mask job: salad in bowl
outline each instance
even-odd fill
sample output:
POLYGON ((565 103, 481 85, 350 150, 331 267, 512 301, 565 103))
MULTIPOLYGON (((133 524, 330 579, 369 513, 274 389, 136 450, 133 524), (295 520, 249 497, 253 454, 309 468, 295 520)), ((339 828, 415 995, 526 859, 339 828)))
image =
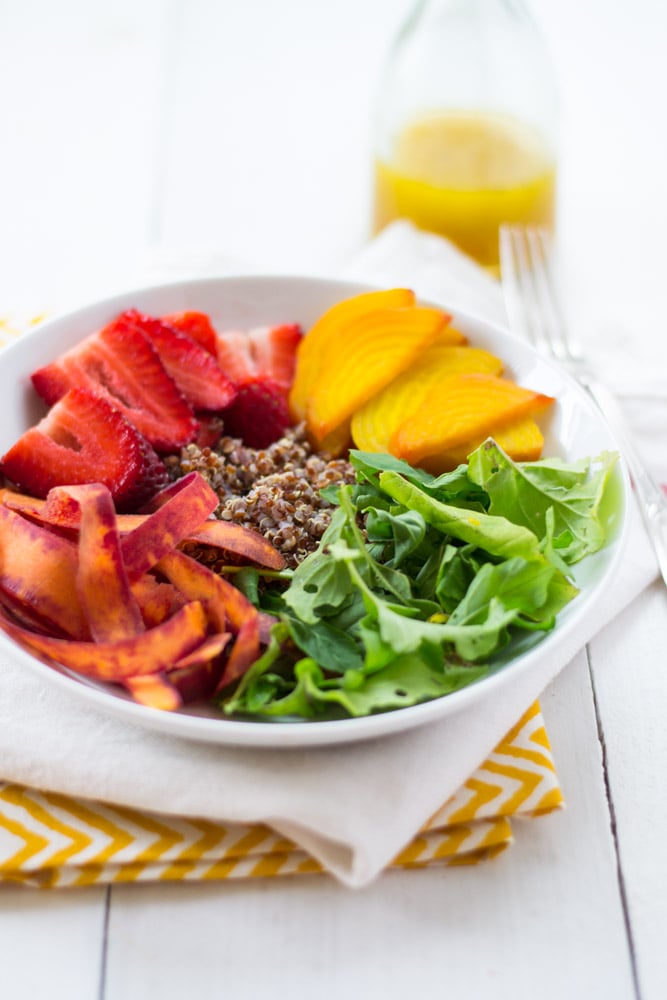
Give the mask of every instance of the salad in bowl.
POLYGON ((418 302, 410 289, 371 290, 340 282, 295 278, 230 278, 193 281, 135 291, 44 324, 4 351, 0 380, 12 414, 1 433, 0 553, 0 644, 16 660, 114 711, 174 734, 222 742, 288 746, 364 738, 420 724, 487 697, 547 651, 603 594, 625 541, 625 482, 610 433, 583 393, 567 375, 505 332, 478 320, 418 302))

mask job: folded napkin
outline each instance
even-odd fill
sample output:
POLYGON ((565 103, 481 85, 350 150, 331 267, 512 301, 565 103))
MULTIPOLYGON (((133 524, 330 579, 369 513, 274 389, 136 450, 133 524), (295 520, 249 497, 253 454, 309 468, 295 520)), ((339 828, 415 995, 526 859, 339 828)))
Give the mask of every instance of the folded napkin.
MULTIPOLYGON (((9 661, 0 664, 0 825, 0 873, 45 884, 128 877, 139 870, 146 877, 205 876, 205 865, 225 871, 230 836, 238 856, 230 869, 237 872, 324 868, 350 887, 366 885, 391 863, 424 863, 432 854, 444 856, 462 832, 457 825, 498 820, 508 811, 496 761, 501 741, 537 732, 526 749, 548 760, 540 713, 533 712, 517 731, 516 724, 555 675, 600 628, 619 613, 656 575, 654 559, 636 512, 622 577, 601 606, 532 670, 492 700, 421 728, 362 743, 300 751, 228 748, 196 743, 152 732, 103 714, 60 685, 47 685, 9 661), (120 839, 108 845, 91 835, 124 814, 129 829, 172 830, 152 845, 136 839, 124 856, 120 839), (474 797, 479 768, 495 776, 500 790, 489 798, 490 812, 458 813, 457 796, 474 797), (239 858, 237 841, 265 841, 264 857, 255 862, 239 858), (77 813, 88 831, 68 834, 77 813), (198 868, 196 852, 205 860, 198 868)), ((346 274, 379 285, 411 285, 421 296, 495 320, 502 320, 502 300, 494 281, 443 241, 397 223, 365 251, 346 274)), ((497 824, 493 833, 479 826, 458 858, 475 859, 484 846, 492 854, 500 842, 497 824)), ((546 789, 544 808, 559 804, 558 785, 546 789)), ((509 795, 514 808, 522 797, 509 795)), ((528 811, 540 810, 531 798, 528 811)))
MULTIPOLYGON (((322 873, 325 866, 294 843, 264 824, 246 825, 151 813, 112 803, 77 799, 5 782, 0 784, 0 879, 45 888, 150 880, 217 880, 322 873)), ((513 841, 509 817, 542 815, 560 807, 563 800, 539 707, 536 703, 466 782, 390 863, 395 869, 472 863, 497 856, 513 841)))

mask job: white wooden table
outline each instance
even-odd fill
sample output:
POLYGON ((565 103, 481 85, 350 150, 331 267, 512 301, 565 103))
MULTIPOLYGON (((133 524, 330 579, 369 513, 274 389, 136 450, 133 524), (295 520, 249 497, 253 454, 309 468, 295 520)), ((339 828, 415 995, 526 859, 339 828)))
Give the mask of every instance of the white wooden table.
MULTIPOLYGON (((667 595, 657 583, 584 650, 543 696, 543 706, 567 803, 565 812, 516 825, 517 844, 493 863, 471 868, 387 874, 367 890, 351 893, 325 878, 243 884, 135 886, 43 893, 0 886, 0 996, 9 1000, 115 1000, 228 997, 237 1000, 282 997, 401 999, 430 989, 433 996, 558 1000, 568 997, 663 999, 667 994, 667 798, 664 789, 667 760, 667 595)), ((368 238, 370 161, 368 130, 372 89, 386 45, 409 5, 406 0, 186 0, 58 0, 0 0, 0 310, 29 303, 35 310, 77 302, 127 283, 148 253, 197 251, 233 258, 255 271, 333 272, 368 238)), ((560 236, 568 297, 579 332, 595 346, 634 338, 634 356, 655 375, 667 374, 665 251, 667 150, 663 105, 667 84, 667 9, 657 0, 534 1, 533 7, 550 36, 564 96, 560 236)))

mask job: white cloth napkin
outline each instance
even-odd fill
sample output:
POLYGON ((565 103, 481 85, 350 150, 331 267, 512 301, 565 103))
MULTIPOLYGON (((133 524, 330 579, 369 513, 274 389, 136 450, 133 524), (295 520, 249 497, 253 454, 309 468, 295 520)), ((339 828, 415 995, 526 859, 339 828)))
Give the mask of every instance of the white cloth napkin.
MULTIPOLYGON (((604 602, 547 659, 488 704, 478 705, 451 718, 408 732, 363 743, 298 751, 258 750, 212 746, 161 735, 103 714, 59 686, 47 685, 7 660, 0 662, 0 780, 164 813, 232 822, 264 822, 305 848, 346 885, 360 887, 370 882, 477 767, 559 671, 594 634, 631 602, 656 575, 655 561, 636 513, 623 574, 604 602)), ((447 243, 400 224, 385 232, 346 273, 380 285, 412 285, 420 295, 496 320, 503 320, 501 299, 496 283, 447 243)))

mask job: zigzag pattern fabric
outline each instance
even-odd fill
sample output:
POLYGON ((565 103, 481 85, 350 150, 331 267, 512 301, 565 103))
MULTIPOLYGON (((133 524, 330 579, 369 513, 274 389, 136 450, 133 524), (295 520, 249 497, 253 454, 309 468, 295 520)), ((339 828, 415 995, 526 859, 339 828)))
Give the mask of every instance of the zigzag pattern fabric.
MULTIPOLYGON (((283 876, 324 872, 322 866, 300 848, 265 825, 246 826, 147 813, 119 805, 79 799, 0 782, 0 880, 49 889, 133 881, 216 880, 283 876)), ((540 816, 563 806, 563 800, 539 704, 535 703, 480 767, 397 856, 390 867, 401 868, 472 864, 495 857, 512 843, 511 818, 540 816)))

